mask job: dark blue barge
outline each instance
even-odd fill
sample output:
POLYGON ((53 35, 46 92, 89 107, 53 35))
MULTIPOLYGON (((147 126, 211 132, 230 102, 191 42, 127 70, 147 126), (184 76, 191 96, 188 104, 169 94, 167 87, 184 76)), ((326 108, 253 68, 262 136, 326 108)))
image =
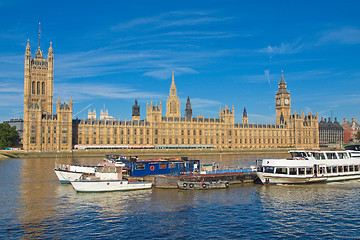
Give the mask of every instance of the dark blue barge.
POLYGON ((199 173, 200 167, 200 160, 192 159, 187 158, 189 157, 173 158, 160 158, 144 160, 139 160, 138 157, 120 157, 120 161, 124 163, 130 177, 141 177, 151 175, 161 175, 165 174, 175 176, 194 174, 199 173))

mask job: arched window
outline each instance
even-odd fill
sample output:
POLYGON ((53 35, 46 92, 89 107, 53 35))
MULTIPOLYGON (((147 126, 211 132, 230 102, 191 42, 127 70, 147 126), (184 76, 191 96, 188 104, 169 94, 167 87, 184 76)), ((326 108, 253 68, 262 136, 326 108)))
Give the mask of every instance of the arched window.
POLYGON ((31 86, 32 92, 32 94, 35 94, 35 81, 32 82, 32 88, 31 86))
POLYGON ((37 93, 39 96, 40 92, 40 82, 37 82, 37 93))
POLYGON ((41 88, 42 91, 43 96, 45 93, 45 84, 46 83, 42 82, 42 90, 41 88))

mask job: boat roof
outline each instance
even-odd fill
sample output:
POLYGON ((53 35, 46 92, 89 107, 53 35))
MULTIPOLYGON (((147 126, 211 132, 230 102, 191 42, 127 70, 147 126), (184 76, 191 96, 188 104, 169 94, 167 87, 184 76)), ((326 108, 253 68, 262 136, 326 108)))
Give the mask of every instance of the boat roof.
POLYGON ((313 152, 326 153, 326 152, 330 153, 343 152, 347 152, 343 150, 291 150, 287 152, 290 152, 288 153, 295 152, 313 152))

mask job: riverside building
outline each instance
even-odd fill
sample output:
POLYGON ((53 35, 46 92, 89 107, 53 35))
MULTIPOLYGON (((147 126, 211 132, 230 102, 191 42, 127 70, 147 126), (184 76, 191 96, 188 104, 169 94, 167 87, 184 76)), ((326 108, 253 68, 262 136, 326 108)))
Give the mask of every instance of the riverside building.
POLYGON ((132 120, 119 120, 108 117, 96 118, 96 112, 89 112, 91 116, 86 119, 72 119, 73 112, 72 99, 67 103, 62 103, 59 98, 56 103, 56 113, 53 112, 53 84, 54 56, 51 42, 48 52, 47 59, 45 59, 39 45, 34 58, 31 57, 30 45, 28 40, 25 55, 24 93, 24 151, 69 151, 74 148, 122 148, 126 147, 149 148, 215 148, 219 149, 268 148, 308 148, 315 149, 319 148, 319 127, 317 114, 291 113, 291 97, 282 73, 275 99, 276 119, 276 124, 259 124, 249 123, 246 109, 244 108, 242 122, 235 122, 235 107, 219 107, 219 116, 208 118, 201 116, 193 117, 190 98, 187 99, 184 118, 182 117, 180 103, 173 73, 168 99, 166 103, 166 114, 162 113, 162 103, 147 103, 145 120, 140 118, 140 107, 135 99, 135 104, 132 108, 132 120))

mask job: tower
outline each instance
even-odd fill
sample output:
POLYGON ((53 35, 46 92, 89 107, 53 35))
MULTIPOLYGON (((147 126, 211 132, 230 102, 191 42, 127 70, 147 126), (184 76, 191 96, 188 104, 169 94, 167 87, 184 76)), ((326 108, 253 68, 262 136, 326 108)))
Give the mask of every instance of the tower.
POLYGON ((132 120, 134 120, 139 121, 140 119, 140 107, 137 102, 137 100, 135 100, 135 105, 133 105, 132 110, 132 120))
POLYGON ((54 64, 54 56, 51 41, 46 60, 44 57, 43 52, 40 47, 41 33, 39 22, 39 45, 34 58, 32 58, 30 45, 28 40, 26 45, 24 71, 24 120, 23 147, 25 151, 67 151, 72 149, 72 99, 68 104, 62 103, 58 99, 56 106, 56 116, 53 111, 53 86, 54 64))
POLYGON ((179 99, 177 95, 177 90, 174 81, 174 71, 172 74, 172 83, 170 89, 169 97, 168 98, 166 107, 167 107, 166 113, 166 117, 181 118, 180 105, 179 99))
POLYGON ((232 110, 230 109, 225 105, 225 107, 222 111, 221 107, 219 107, 219 117, 222 122, 228 124, 233 125, 235 122, 235 113, 234 106, 232 106, 232 110))
POLYGON ((28 39, 25 55, 24 92, 24 116, 26 111, 27 111, 30 105, 37 103, 41 100, 41 106, 38 106, 44 114, 49 115, 53 115, 53 84, 54 62, 54 56, 51 41, 48 51, 47 59, 43 59, 43 52, 40 48, 40 26, 39 28, 39 45, 35 55, 35 59, 31 59, 31 51, 28 39))
POLYGON ((187 100, 185 112, 185 121, 191 121, 192 117, 192 111, 190 99, 188 96, 187 100))
POLYGON ((244 107, 242 120, 242 124, 249 124, 248 119, 246 108, 244 107))
POLYGON ((162 105, 161 101, 159 105, 156 103, 154 107, 152 100, 150 104, 150 106, 148 102, 147 104, 146 113, 147 117, 146 118, 148 122, 161 122, 162 118, 162 105))
POLYGON ((276 115, 276 123, 279 124, 286 123, 288 120, 290 116, 291 112, 291 100, 290 93, 288 92, 286 83, 283 76, 283 70, 281 74, 281 79, 279 85, 278 92, 277 92, 275 97, 276 115))

